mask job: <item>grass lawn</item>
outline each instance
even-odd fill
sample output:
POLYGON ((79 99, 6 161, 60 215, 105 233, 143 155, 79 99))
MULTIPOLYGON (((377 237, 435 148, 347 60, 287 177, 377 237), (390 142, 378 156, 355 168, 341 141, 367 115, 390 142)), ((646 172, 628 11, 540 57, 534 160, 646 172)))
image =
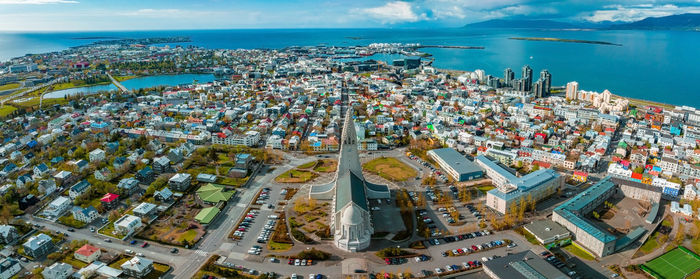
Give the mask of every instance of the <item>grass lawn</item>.
POLYGON ((595 257, 594 257, 590 254, 572 243, 573 244, 563 247, 563 249, 564 249, 570 253, 580 258, 581 259, 590 261, 595 260, 595 257))
POLYGON ((273 251, 284 251, 288 250, 292 248, 292 244, 284 243, 280 243, 270 240, 268 244, 268 249, 269 249, 273 251))
POLYGON ((124 263, 130 259, 130 257, 126 256, 125 256, 110 264, 109 267, 116 268, 116 269, 120 269, 120 266, 124 263))
POLYGON ((665 218, 662 222, 662 226, 673 227, 674 223, 672 218, 666 217, 668 218, 665 218))
POLYGON ((248 176, 244 178, 235 178, 229 177, 223 176, 225 177, 219 177, 220 181, 219 180, 220 184, 238 187, 246 183, 248 180, 250 176, 248 176))
POLYGON ((58 222, 65 225, 75 228, 79 229, 85 227, 87 224, 83 222, 74 219, 72 215, 73 214, 66 214, 58 219, 58 222))
POLYGON ((130 75, 128 76, 113 76, 116 80, 120 82, 131 79, 139 77, 135 75, 130 75))
POLYGON ((491 185, 481 185, 477 187, 477 189, 485 194, 486 193, 491 190, 496 188, 495 186, 491 185))
POLYGON ((318 175, 312 172, 308 171, 299 170, 293 169, 295 170, 290 170, 282 174, 275 179, 276 182, 285 183, 302 183, 310 181, 316 178, 318 175))
POLYGON ((0 91, 8 90, 13 89, 15 89, 19 87, 21 85, 18 83, 8 83, 10 84, 1 85, 0 87, 0 91))
POLYGON ((17 108, 13 106, 9 105, 4 105, 0 107, 0 117, 5 117, 10 114, 16 110, 17 110, 17 108))
POLYGON ((313 162, 309 162, 301 165, 296 168, 300 169, 309 169, 313 167, 317 164, 318 161, 311 161, 313 162))
POLYGON ((63 258, 61 261, 70 265, 77 269, 80 269, 87 266, 88 264, 84 262, 78 260, 74 258, 73 257, 71 252, 70 256, 63 258))
POLYGON ((659 247, 658 238, 659 234, 658 232, 654 232, 650 238, 641 246, 639 250, 645 254, 647 254, 655 250, 659 247))
POLYGON ((168 265, 161 264, 157 263, 154 263, 153 266, 153 271, 152 271, 143 278, 149 279, 153 279, 162 278, 163 275, 169 271, 171 267, 168 265))
POLYGON ((395 158, 389 157, 384 157, 380 158, 377 158, 368 162, 363 165, 363 169, 378 175, 388 180, 393 181, 405 181, 410 178, 414 177, 418 174, 414 169, 402 162, 395 158))
POLYGON ((314 168, 315 171, 320 172, 335 172, 337 168, 337 160, 325 159, 321 160, 317 161, 319 162, 314 168))
POLYGON ((189 243, 193 243, 193 242, 197 235, 197 231, 193 229, 191 229, 181 234, 176 240, 176 241, 181 242, 184 240, 185 240, 189 243))
POLYGON ((120 235, 114 234, 113 229, 114 231, 114 222, 111 222, 98 231, 100 233, 109 236, 119 239, 121 239, 126 235, 120 235))

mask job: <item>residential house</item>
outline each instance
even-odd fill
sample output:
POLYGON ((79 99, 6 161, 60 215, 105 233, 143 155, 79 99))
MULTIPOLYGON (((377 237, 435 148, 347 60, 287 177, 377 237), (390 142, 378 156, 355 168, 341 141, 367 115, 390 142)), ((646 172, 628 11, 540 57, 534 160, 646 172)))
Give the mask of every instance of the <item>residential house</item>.
POLYGON ((82 208, 78 206, 74 206, 72 209, 72 215, 75 220, 88 224, 92 222, 94 220, 99 216, 99 214, 95 208, 91 205, 86 208, 82 208))
POLYGON ((143 278, 153 270, 153 261, 145 258, 136 256, 129 260, 125 262, 120 266, 125 275, 132 277, 139 278, 143 278))
POLYGON ((55 199, 44 209, 42 213, 47 217, 52 218, 57 218, 61 216, 70 208, 71 204, 70 199, 64 196, 60 196, 55 199))
POLYGON ((136 179, 132 177, 128 178, 125 178, 121 179, 117 185, 117 188, 120 194, 123 195, 128 196, 132 195, 135 191, 139 189, 138 186, 139 181, 136 179))
POLYGON ((19 187, 21 188, 30 183, 34 181, 33 180, 32 178, 29 174, 25 174, 17 177, 16 182, 17 187, 19 187))
POLYGON ((167 158, 169 157, 162 156, 155 159, 154 158, 153 167, 153 171, 158 175, 165 173, 172 172, 170 164, 171 160, 167 158))
POLYGON ((14 226, 8 225, 0 225, 0 244, 7 244, 12 242, 18 239, 19 235, 17 230, 14 226))
POLYGON ((44 278, 59 279, 65 279, 70 277, 74 272, 72 266, 66 263, 60 262, 55 262, 54 264, 48 267, 44 268, 41 274, 42 274, 44 278))
POLYGON ((76 178, 70 171, 61 171, 54 175, 54 178, 57 184, 57 186, 62 186, 70 184, 74 182, 76 178))
POLYGON ((168 184, 170 187, 176 191, 180 191, 181 192, 185 191, 190 187, 191 181, 191 175, 187 173, 177 173, 169 179, 168 184))
POLYGON ((114 159, 112 165, 116 171, 122 168, 128 164, 129 162, 127 159, 127 158, 119 156, 114 159))
POLYGON ((134 208, 132 211, 136 216, 143 217, 147 216, 150 214, 154 212, 157 206, 156 205, 151 203, 143 202, 134 208))
POLYGON ((166 187, 161 190, 159 190, 155 191, 154 195, 154 199, 157 201, 166 202, 170 200, 173 196, 173 192, 167 187, 166 187))
POLYGON ((217 176, 212 174, 201 173, 197 175, 197 180, 198 182, 209 183, 215 183, 217 179, 217 176))
POLYGON ((99 170, 96 170, 94 174, 95 178, 96 179, 100 181, 107 181, 111 180, 112 176, 112 172, 106 167, 103 168, 99 170))
POLYGON ((167 157, 173 164, 177 164, 183 161, 184 160, 184 156, 182 150, 178 148, 173 148, 168 152, 167 157))
POLYGON ((114 224, 114 229, 118 234, 129 235, 142 225, 140 218, 132 215, 126 214, 117 220, 114 224))
POLYGON ((35 258, 40 258, 48 254, 54 250, 55 246, 50 237, 43 233, 30 237, 23 245, 24 251, 28 256, 35 258))
POLYGON ((98 259, 101 255, 101 251, 100 248, 93 246, 89 244, 84 245, 74 252, 74 258, 83 262, 87 263, 91 263, 98 259))
POLYGON ((79 196, 86 192, 90 187, 92 185, 84 179, 71 186, 69 190, 69 197, 74 200, 79 196))
POLYGON ((42 177, 47 174, 48 174, 49 170, 48 166, 46 164, 42 163, 41 163, 33 168, 33 173, 35 177, 42 177))
POLYGON ((53 193, 56 189, 56 183, 54 179, 43 179, 38 182, 38 184, 37 188, 39 192, 45 195, 49 195, 53 193))
POLYGON ((153 182, 155 174, 150 166, 146 166, 137 172, 135 176, 137 180, 143 184, 149 184, 153 182))
POLYGON ((95 149, 89 153, 89 158, 90 162, 100 162, 104 160, 105 159, 106 153, 105 151, 99 148, 98 148, 96 149, 95 149))
MULTIPOLYGON (((11 258, 8 257, 1 260, 0 261, 0 279, 8 279, 12 278, 17 274, 19 273, 22 268, 18 260, 11 258)), ((50 277, 45 277, 48 278, 50 277)))
POLYGON ((116 208, 119 204, 119 194, 107 193, 100 199, 100 201, 102 205, 106 210, 110 210, 116 208))
POLYGON ((79 172, 81 172, 87 169, 89 165, 89 162, 81 159, 80 161, 74 162, 74 164, 79 172))

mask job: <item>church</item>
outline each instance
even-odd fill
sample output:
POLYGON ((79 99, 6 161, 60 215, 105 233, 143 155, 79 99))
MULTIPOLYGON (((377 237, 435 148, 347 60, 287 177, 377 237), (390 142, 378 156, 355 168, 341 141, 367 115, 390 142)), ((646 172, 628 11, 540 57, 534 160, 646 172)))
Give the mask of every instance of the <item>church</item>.
POLYGON ((347 251, 354 252, 363 250, 369 247, 371 236, 374 232, 369 207, 368 199, 385 199, 390 198, 389 186, 373 184, 365 180, 362 173, 362 169, 359 159, 355 126, 352 117, 351 109, 348 109, 345 116, 341 140, 340 154, 338 160, 338 167, 333 181, 324 185, 312 186, 310 193, 311 198, 322 200, 334 200, 331 215, 331 230, 334 234, 334 243, 337 248, 347 251))

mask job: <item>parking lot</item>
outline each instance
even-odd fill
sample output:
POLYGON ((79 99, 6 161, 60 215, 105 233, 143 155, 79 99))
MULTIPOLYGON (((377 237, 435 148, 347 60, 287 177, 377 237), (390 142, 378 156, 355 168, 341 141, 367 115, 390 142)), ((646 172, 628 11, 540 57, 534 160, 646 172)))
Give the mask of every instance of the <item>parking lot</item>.
MULTIPOLYGON (((234 228, 236 230, 243 229, 242 236, 240 240, 231 248, 232 252, 237 253, 260 254, 264 250, 270 235, 274 229, 274 225, 270 226, 269 221, 277 222, 269 217, 271 215, 280 215, 274 212, 277 206, 277 202, 282 195, 279 189, 262 188, 260 197, 252 203, 254 213, 249 216, 244 217, 242 224, 248 224, 234 228), (260 247, 256 253, 248 253, 254 245, 260 247), (258 242, 259 238, 265 241, 258 242), (259 236, 267 236, 262 238, 259 236), (268 234, 264 232, 269 231, 268 234)), ((238 220, 232 220, 233 223, 238 220)))

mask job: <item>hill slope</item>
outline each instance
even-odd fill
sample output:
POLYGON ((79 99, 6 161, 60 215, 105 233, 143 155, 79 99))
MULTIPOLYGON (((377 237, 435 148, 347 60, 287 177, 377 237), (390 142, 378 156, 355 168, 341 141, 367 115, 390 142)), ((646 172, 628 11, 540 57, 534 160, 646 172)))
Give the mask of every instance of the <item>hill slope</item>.
POLYGON ((674 15, 662 17, 650 17, 639 21, 623 24, 618 24, 608 27, 611 29, 631 29, 654 30, 666 30, 670 29, 683 30, 700 30, 700 14, 696 13, 687 13, 685 14, 674 15))

